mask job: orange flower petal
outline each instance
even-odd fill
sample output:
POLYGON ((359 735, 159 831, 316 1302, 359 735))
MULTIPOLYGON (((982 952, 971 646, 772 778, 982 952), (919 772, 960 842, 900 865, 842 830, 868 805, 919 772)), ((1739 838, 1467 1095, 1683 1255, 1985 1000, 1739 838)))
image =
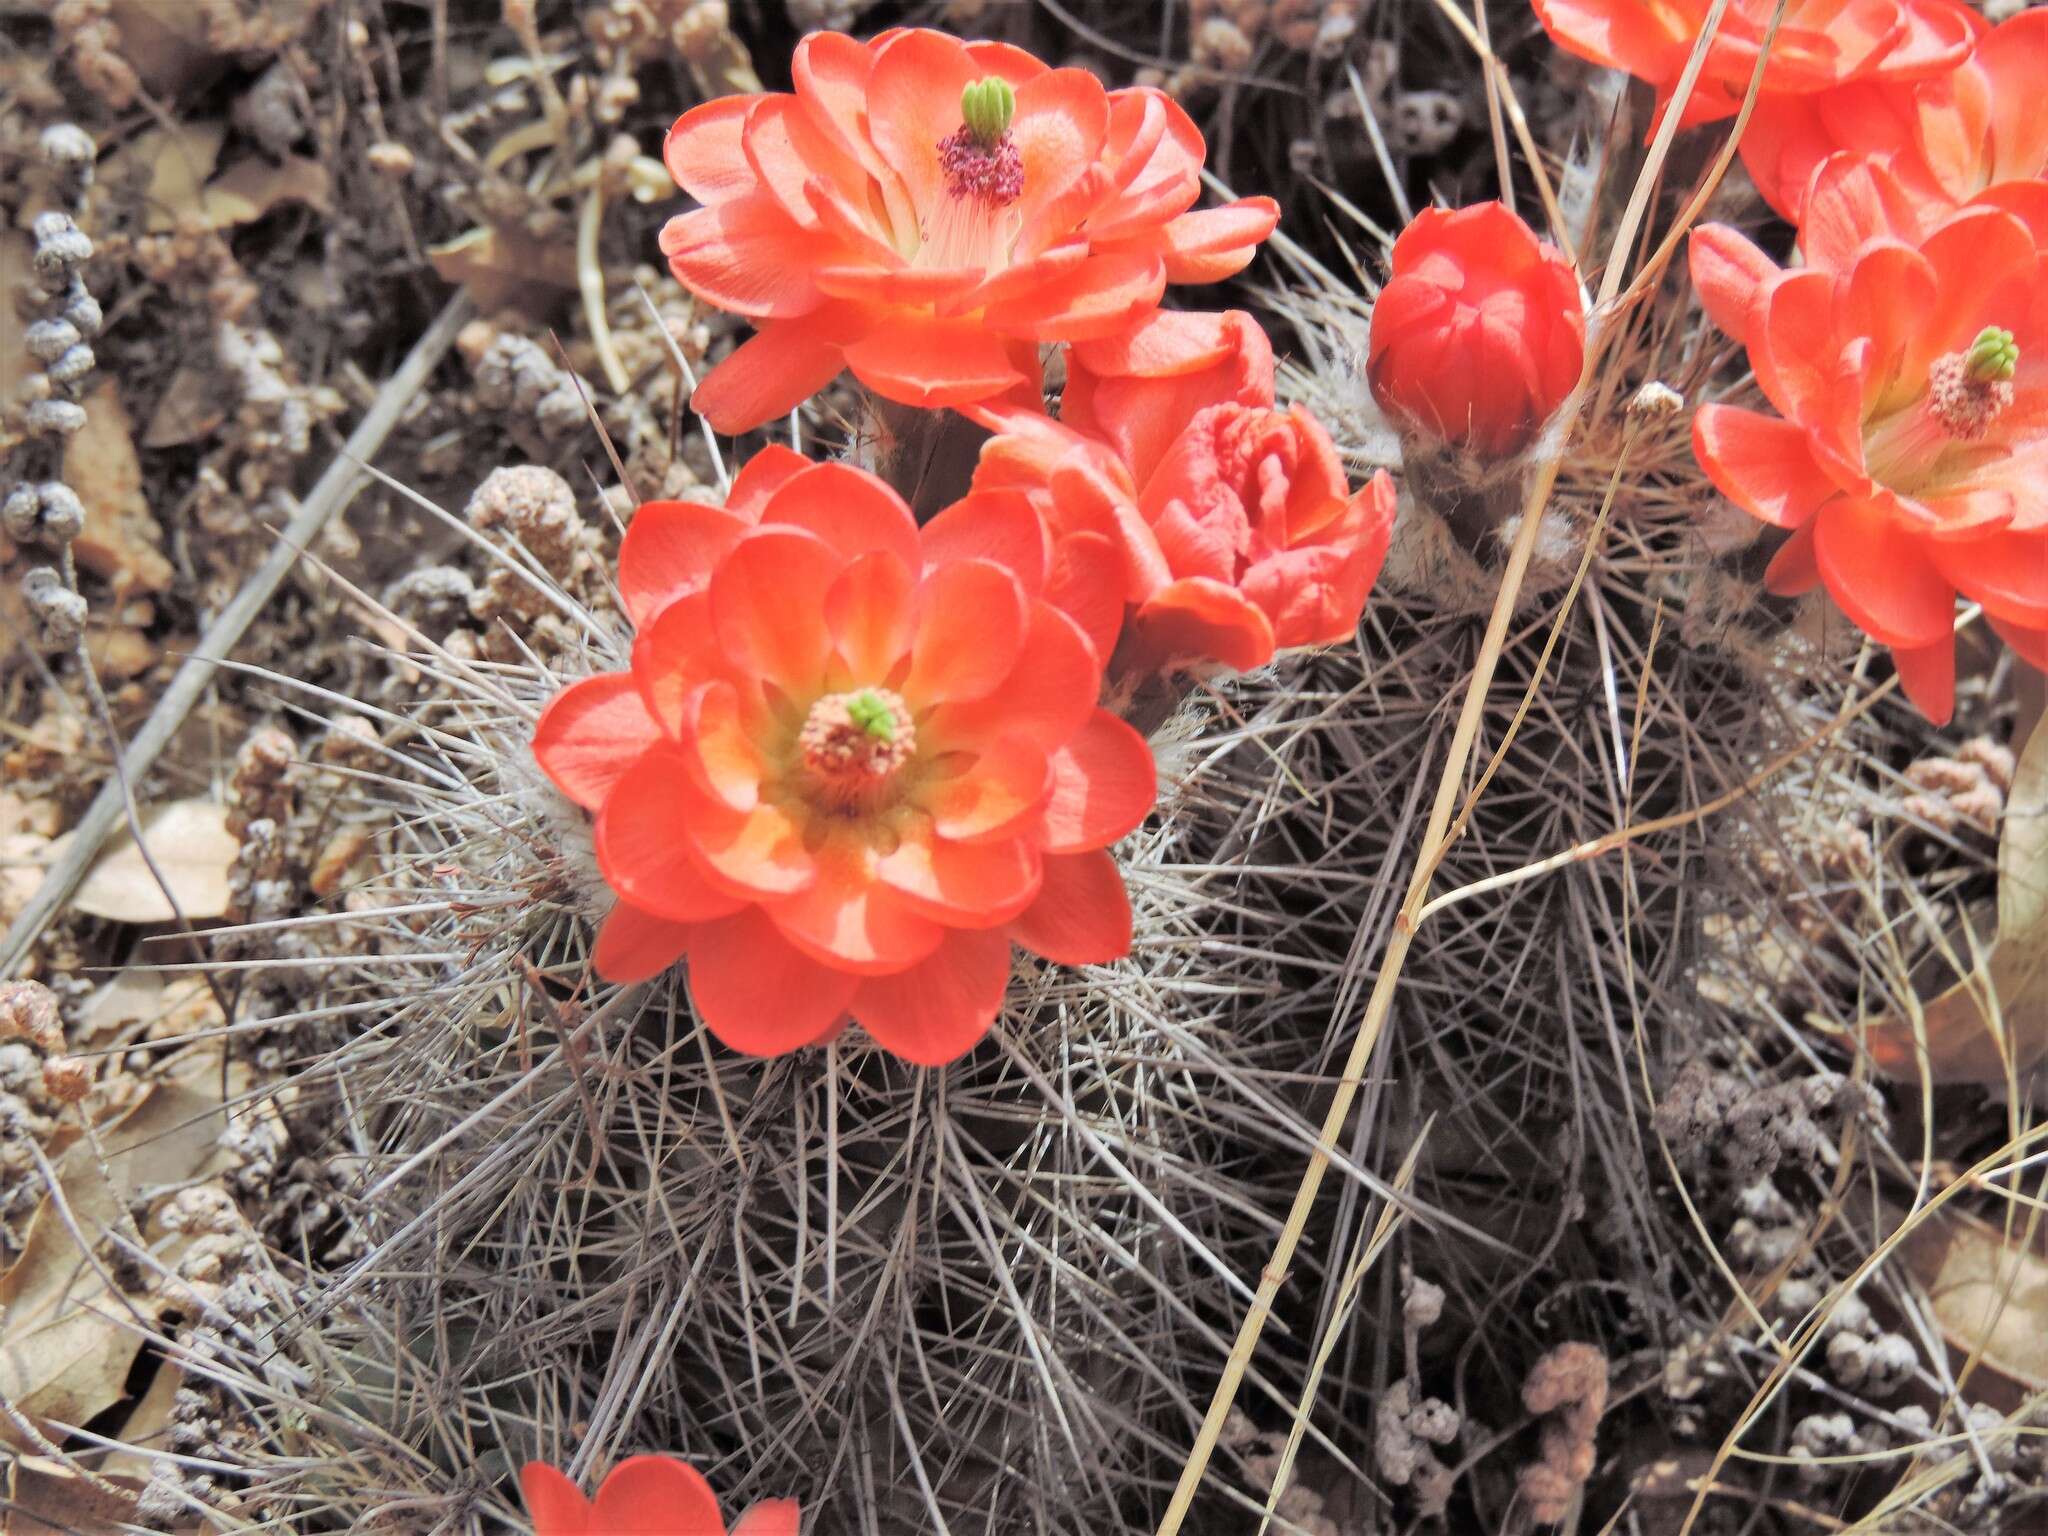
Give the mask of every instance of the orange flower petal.
POLYGON ((824 616, 844 678, 835 678, 835 686, 852 687, 861 684, 891 684, 916 635, 916 580, 902 560, 890 552, 878 550, 852 561, 837 579, 825 598, 824 616))
POLYGON ((674 600, 703 588, 716 566, 746 531, 747 523, 733 513, 697 503, 660 501, 641 504, 628 525, 620 547, 618 584, 621 598, 635 627, 644 627, 674 600))
POLYGON ((755 1056, 779 1056, 814 1043, 834 1030, 858 986, 858 979, 846 971, 820 964, 793 946, 760 908, 752 908, 702 929, 692 941, 688 976, 691 996, 705 1024, 729 1048, 755 1056))
POLYGON ((1019 837, 970 843, 916 835, 906 836, 894 851, 876 861, 876 875, 915 913, 950 926, 987 927, 1010 920, 1032 902, 1040 885, 1042 857, 1037 847, 1019 837))
POLYGON ((984 1037, 1001 1008, 1010 973, 1011 951, 1009 938, 999 930, 954 931, 931 957, 905 972, 862 980, 850 1006, 855 1018, 878 1044, 904 1060, 923 1066, 941 1066, 963 1055, 984 1037))
POLYGON ((918 728, 941 748, 962 747, 976 751, 1010 734, 1029 739, 1049 752, 1056 749, 1078 730, 1094 710, 1101 680, 1101 668, 1091 643, 1073 619, 1043 601, 1034 604, 1016 668, 1000 687, 981 700, 940 705, 918 728))
POLYGON ((989 560, 954 561, 937 567, 922 583, 920 620, 912 647, 912 666, 901 688, 914 709, 933 703, 981 699, 1003 684, 1017 664, 1027 621, 1027 598, 1013 573, 989 560))
POLYGON ((1045 808, 1044 846, 1048 854, 1063 855, 1103 848, 1133 831, 1144 819, 1157 797, 1157 771, 1147 742, 1131 725, 1099 707, 1079 732, 1050 757, 1051 793, 1045 808))
POLYGON ((831 869, 809 890, 766 909, 784 938, 820 963, 857 975, 885 974, 902 970, 931 954, 947 930, 916 912, 893 890, 858 870, 831 869))
POLYGON ((721 309, 754 318, 785 318, 807 314, 819 306, 821 294, 811 274, 816 266, 830 264, 832 251, 820 249, 820 234, 801 228, 771 194, 758 192, 673 217, 662 229, 658 243, 675 277, 694 294, 721 309))
POLYGON ((962 125, 961 91, 981 73, 961 42, 934 31, 919 29, 899 33, 878 51, 868 83, 865 102, 869 135, 884 160, 902 180, 914 208, 927 219, 948 193, 939 155, 939 144, 962 125))
POLYGON ((1955 590, 1932 563, 1920 541, 1901 530, 1879 510, 1844 497, 1826 504, 1815 520, 1814 556, 1830 595, 1868 635, 1895 648, 1928 648, 1952 634, 1955 590))
POLYGON ((759 523, 764 508, 774 492, 796 475, 814 467, 813 462, 794 450, 782 444, 769 444, 755 452, 734 476, 725 501, 725 512, 749 525, 759 523))
POLYGON ((1044 523, 1025 495, 1014 490, 977 490, 943 510, 920 530, 922 558, 916 565, 928 572, 944 564, 987 559, 1010 572, 1029 595, 1043 588, 1050 559, 1049 542, 1044 523))
POLYGON ((528 1511, 533 1520, 537 1536, 590 1536, 590 1506, 577 1486, 554 1467, 534 1461, 525 1464, 520 1473, 521 1488, 528 1511))
POLYGON ((739 94, 714 99, 682 115, 668 132, 663 147, 664 163, 678 185, 701 203, 709 205, 730 201, 758 189, 759 181, 744 155, 741 133, 749 112, 762 96, 739 94))
POLYGON ((800 1506, 796 1500, 763 1500, 750 1507, 733 1526, 731 1536, 799 1536, 800 1506))
POLYGON ((1166 279, 1165 266, 1157 252, 1145 249, 1120 247, 1096 253, 1070 273, 1005 303, 988 306, 983 312, 986 325, 1042 341, 1077 340, 1124 331, 1142 312, 1158 304, 1166 279))
MULTIPOLYGON (((697 841, 688 797, 677 790, 687 784, 689 769, 678 748, 663 746, 647 752, 622 777, 596 821, 595 840, 598 862, 608 884, 625 900, 647 914, 678 923, 694 923, 728 915, 744 904, 743 899, 721 890, 687 854, 697 841)), ((726 822, 739 819, 737 813, 726 812, 726 822)))
POLYGON ((812 533, 770 525, 748 533, 728 554, 713 576, 709 587, 711 616, 726 656, 742 671, 772 680, 792 697, 810 697, 820 689, 831 642, 823 608, 830 589, 847 562, 837 550, 812 533))
POLYGON ((1893 647, 1892 658, 1904 692, 1929 721, 1936 726, 1946 725, 1954 715, 1955 647, 1952 639, 1944 639, 1924 647, 1893 647))
MULTIPOLYGON (((1157 311, 1115 336, 1078 343, 1072 348, 1072 359, 1090 374, 1118 377, 1163 378, 1198 371, 1226 362, 1265 337, 1244 311, 1221 312, 1157 311)), ((1062 419, 1072 419, 1067 400, 1062 400, 1062 419)), ((1271 347, 1269 341, 1264 348, 1270 374, 1271 347)), ((1271 403, 1270 393, 1265 401, 1244 403, 1271 403)))
POLYGON ((917 569, 920 558, 919 531, 913 514, 899 495, 875 475, 840 461, 812 465, 783 483, 763 511, 762 523, 788 525, 817 535, 848 560, 879 550, 892 554, 908 569, 917 569))
MULTIPOLYGON (((820 130, 794 96, 767 94, 756 97, 746 118, 741 139, 742 154, 761 186, 772 194, 790 220, 803 229, 818 230, 821 221, 810 190, 815 183, 846 187, 862 185, 865 178, 857 162, 845 154, 833 138, 820 130)), ((865 231, 856 243, 865 249, 873 240, 865 231)))
POLYGON ((535 727, 533 750, 537 761, 558 789, 586 811, 599 811, 616 784, 642 753, 661 739, 661 732, 629 673, 601 674, 570 685, 550 702, 535 727))
POLYGON ((941 305, 976 291, 986 276, 981 268, 967 267, 921 269, 905 267, 890 268, 867 265, 845 264, 817 267, 813 276, 820 290, 835 297, 879 307, 900 306, 911 308, 941 305))
MULTIPOLYGON (((742 813, 703 792, 689 776, 688 762, 662 764, 671 775, 680 767, 683 778, 670 777, 665 793, 678 807, 669 825, 647 816, 646 831, 668 839, 636 856, 650 864, 665 860, 671 865, 685 863, 686 853, 711 877, 710 883, 746 900, 768 901, 804 892, 817 882, 818 864, 804 847, 801 829, 781 807, 763 802, 742 813)), ((604 864, 608 877, 621 856, 616 842, 609 847, 611 862, 604 864)), ((643 883, 653 875, 642 873, 643 883)))
POLYGON ((939 784, 927 794, 926 805, 933 818, 933 832, 953 842, 970 842, 994 836, 1015 836, 1019 823, 1042 806, 1051 788, 1051 770, 1047 754, 1033 742, 1008 737, 989 746, 965 773, 939 784))
POLYGON ((928 408, 956 405, 1003 393, 1025 382, 1027 375, 1017 366, 1003 340, 979 320, 940 320, 900 315, 844 349, 845 363, 865 385, 893 401, 928 408))
POLYGON ((682 958, 696 929, 694 924, 675 922, 649 914, 620 899, 602 923, 592 955, 592 965, 604 980, 623 985, 645 981, 665 971, 682 958))
POLYGON ((1811 518, 1825 500, 1838 493, 1838 486, 1815 461, 1807 432, 1790 422, 1738 407, 1707 403, 1696 410, 1693 422, 1694 451, 1699 463, 1720 490, 1750 514, 1776 527, 1796 528, 1811 518))
MULTIPOLYGON (((692 692, 713 679, 736 680, 711 624, 709 593, 699 591, 669 603, 634 641, 632 674, 648 710, 668 735, 679 740, 689 729, 685 710, 692 692)), ((748 699, 751 707, 758 697, 750 685, 748 699)))
POLYGON ((1147 600, 1132 617, 1118 659, 1120 675, 1162 670, 1175 663, 1196 664, 1213 661, 1235 671, 1251 671, 1271 661, 1276 646, 1271 624, 1265 614, 1236 588, 1207 576, 1177 579, 1147 600))
POLYGON ((1089 259, 1092 247, 1086 238, 1077 238, 1057 245, 984 279, 977 287, 948 307, 951 312, 1005 305, 1025 299, 1039 290, 1079 270, 1089 259))
POLYGON ((1124 620, 1124 563, 1114 542, 1103 534, 1088 532, 1069 535, 1061 540, 1044 591, 1044 599, 1071 616, 1086 633, 1099 658, 1112 655, 1124 620))
POLYGON ((1722 224, 1709 224, 1695 229, 1688 239, 1688 263, 1694 289, 1711 321, 1733 339, 1747 344, 1752 306, 1766 283, 1782 270, 1760 248, 1733 228, 1722 224))
MULTIPOLYGON (((1107 94, 1097 78, 1083 69, 1049 69, 1017 87, 1011 134, 1023 167, 1023 192, 1011 210, 1023 230, 1039 229, 1050 208, 1062 204, 1078 179, 1099 160, 1111 117, 1107 94)), ((1084 209, 1063 205, 1058 223, 1070 229, 1084 209)))
POLYGON ((1798 596, 1809 592, 1822 581, 1814 553, 1816 521, 1810 520, 1795 531, 1778 550, 1767 567, 1764 580, 1766 590, 1777 596, 1798 596))
POLYGON ((1014 45, 998 41, 984 40, 969 40, 964 45, 980 76, 998 76, 1019 89, 1028 81, 1048 73, 1048 66, 1025 50, 1014 45))
POLYGON ((1241 271, 1277 225, 1280 211, 1276 200, 1264 196, 1244 199, 1218 207, 1181 214, 1162 227, 1161 235, 1168 282, 1201 283, 1219 281, 1241 271))
POLYGON ((2016 623, 2038 626, 2048 623, 2048 535, 2001 532, 1965 542, 1936 541, 1928 551, 1942 575, 1970 598, 1983 604, 1989 613, 2016 623))
POLYGON ((787 322, 766 324, 719 363, 700 381, 690 398, 691 407, 718 432, 739 434, 791 412, 833 380, 844 367, 842 346, 818 327, 813 316, 807 323, 787 322))
POLYGON ((734 686, 719 679, 698 686, 685 700, 678 737, 682 755, 698 788, 734 812, 751 812, 759 803, 763 762, 747 732, 734 686))
POLYGON ((2037 670, 2048 671, 2048 626, 2023 625, 2014 623, 1994 615, 1986 615, 1990 626, 2020 657, 2037 670))
POLYGON ((1132 914, 1120 871, 1106 850, 1063 856, 1047 856, 1044 862, 1044 879, 1038 899, 1009 925, 1009 935, 1017 944, 1054 963, 1070 965, 1106 964, 1128 953, 1132 936, 1132 914))
POLYGON ((726 1536, 717 1501, 701 1473, 672 1457, 634 1456, 619 1463, 601 1485, 593 1509, 592 1526, 606 1536, 726 1536))
POLYGON ((1239 580, 1240 591, 1268 617, 1276 650, 1341 643, 1352 639, 1372 581, 1385 554, 1385 536, 1353 542, 1316 543, 1279 551, 1255 563, 1239 580))

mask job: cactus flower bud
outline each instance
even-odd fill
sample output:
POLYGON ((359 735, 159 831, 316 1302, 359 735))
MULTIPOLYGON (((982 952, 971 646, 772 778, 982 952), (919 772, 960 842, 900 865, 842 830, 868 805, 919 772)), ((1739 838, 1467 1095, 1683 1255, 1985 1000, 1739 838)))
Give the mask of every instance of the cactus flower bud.
POLYGON ((1391 277, 1373 309, 1367 370, 1373 395, 1405 432, 1454 445, 1482 458, 1505 458, 1526 449, 1577 383, 1583 359, 1585 324, 1579 285, 1570 261, 1497 200, 1457 210, 1425 210, 1395 240, 1391 277))

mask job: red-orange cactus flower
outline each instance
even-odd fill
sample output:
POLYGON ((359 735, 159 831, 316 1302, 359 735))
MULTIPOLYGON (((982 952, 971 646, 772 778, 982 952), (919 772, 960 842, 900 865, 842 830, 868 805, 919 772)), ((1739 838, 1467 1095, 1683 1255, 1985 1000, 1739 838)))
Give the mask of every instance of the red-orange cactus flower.
POLYGON ((754 319, 758 333, 710 373, 696 393, 695 407, 718 430, 739 431, 789 411, 846 367, 875 393, 913 406, 952 406, 1036 388, 1038 344, 1116 334, 1157 305, 1166 282, 1211 282, 1240 270, 1277 221, 1277 204, 1261 197, 1192 213, 1206 147, 1183 109, 1156 89, 1106 90, 1084 69, 1052 69, 1008 44, 960 41, 931 30, 894 30, 864 44, 836 32, 807 35, 794 53, 794 93, 723 97, 684 114, 668 137, 665 160, 678 183, 705 206, 670 221, 661 242, 676 277, 703 300, 754 319))
MULTIPOLYGON (((1962 62, 1983 22, 1958 0, 1789 0, 1764 72, 1760 97, 1814 92, 1860 80, 1910 80, 1938 76, 1962 62)), ((1661 108, 1672 96, 1695 42, 1703 31, 1714 0, 1534 0, 1536 14, 1554 42, 1571 54, 1636 76, 1655 88, 1661 108)), ((1680 121, 1687 126, 1733 115, 1745 97, 1776 6, 1775 0, 1730 0, 1680 121)))
POLYGON ((1922 236, 1919 217, 1887 171, 1869 161, 1838 154, 1822 164, 1812 183, 1802 239, 1809 265, 1783 271, 1743 236, 1722 225, 1695 232, 1689 256, 1694 282, 1712 318, 1745 345, 1758 383, 1782 418, 1717 403, 1700 407, 1693 422, 1696 456, 1719 489, 1754 516, 1794 533, 1766 573, 1771 590, 1793 594, 1820 584, 1868 635, 1891 648, 1905 691, 1931 719, 1945 722, 1953 708, 1953 615, 1957 591, 1981 603, 1997 632, 2037 666, 2048 662, 2048 266, 2048 187, 2034 187, 2008 205, 1967 205, 1922 236))
POLYGON ((1374 397, 1402 426, 1492 459, 1526 449, 1578 382, 1583 360, 1585 324, 1579 283, 1569 260, 1496 200, 1455 210, 1426 209, 1401 232, 1392 248, 1391 277, 1372 308, 1367 373, 1374 397))
MULTIPOLYGON (((1218 663, 1242 671, 1264 665, 1281 649, 1349 639, 1386 552, 1394 511, 1394 488, 1384 472, 1354 495, 1326 431, 1307 411, 1275 409, 1271 345, 1247 314, 1160 314, 1123 338, 1071 348, 1068 387, 1058 424, 1020 408, 992 407, 976 412, 998 435, 984 449, 975 484, 1026 489, 1053 531, 1064 569, 1113 563, 1122 581, 1127 617, 1113 667, 1118 676, 1142 675, 1172 664, 1218 663)), ((1076 611, 1086 625, 1114 633, 1119 614, 1076 611)))
MULTIPOLYGON (((830 1036, 849 1015, 890 1052, 920 1065, 951 1061, 981 1039, 1002 1002, 1013 941, 1056 963, 1107 963, 1127 950, 1131 912, 1108 846, 1138 825, 1155 798, 1154 766, 1143 738, 1097 704, 1103 666, 1094 641, 1047 593, 1054 574, 1047 535, 1029 501, 1013 491, 972 494, 919 529, 903 501, 872 474, 771 448, 746 465, 725 508, 654 502, 637 511, 621 548, 619 590, 639 631, 630 670, 573 683, 547 708, 536 729, 535 756, 560 790, 596 815, 597 862, 620 902, 598 937, 595 967, 615 982, 648 978, 687 954, 691 992, 705 1024, 730 1047, 758 1055, 786 1052, 830 1036)), ((1059 571, 1061 600, 1086 609, 1116 602, 1113 569, 1059 571)))
POLYGON ((1907 82, 1861 81, 1822 93, 1761 97, 1741 142, 1741 153, 1759 190, 1777 211, 1795 221, 1815 169, 1831 152, 1850 151, 1881 157, 1914 200, 1937 210, 1958 205, 2001 183, 2032 180, 2048 174, 2048 115, 2041 112, 2039 97, 2048 80, 2048 9, 2033 9, 2017 14, 1981 37, 1967 60, 1951 71, 1907 82))
MULTIPOLYGON (((704 1478, 687 1464, 665 1456, 636 1456, 620 1462, 605 1479, 594 1501, 586 1499, 578 1487, 554 1467, 538 1462, 527 1462, 521 1473, 522 1490, 538 1536, 729 1536, 717 1501, 704 1478)), ((798 1536, 800 1511, 794 1500, 769 1500, 755 1504, 731 1527, 730 1536, 798 1536)))

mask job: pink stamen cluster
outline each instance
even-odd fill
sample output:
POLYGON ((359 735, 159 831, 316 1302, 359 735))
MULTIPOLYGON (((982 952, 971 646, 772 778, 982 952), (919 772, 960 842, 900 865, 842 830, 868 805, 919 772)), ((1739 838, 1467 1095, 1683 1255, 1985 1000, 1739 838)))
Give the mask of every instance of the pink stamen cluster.
POLYGON ((975 199, 992 208, 1007 207, 1021 197, 1024 181, 1022 159, 1011 134, 1007 130, 990 142, 985 141, 965 124, 938 144, 940 159, 951 195, 957 199, 975 199))
POLYGON ((1982 379, 1971 371, 1968 354, 1956 351, 1937 358, 1929 370, 1928 410, 1952 437, 1967 441, 1981 438, 2013 402, 2015 388, 2009 379, 1982 379))

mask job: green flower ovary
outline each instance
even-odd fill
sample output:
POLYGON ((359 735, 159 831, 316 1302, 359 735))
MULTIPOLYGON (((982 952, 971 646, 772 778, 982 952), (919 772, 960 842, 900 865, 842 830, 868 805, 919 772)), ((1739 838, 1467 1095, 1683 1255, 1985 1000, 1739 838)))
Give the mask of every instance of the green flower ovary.
POLYGON ((1015 115, 1016 100, 1014 91, 1008 82, 998 77, 985 77, 963 88, 961 103, 963 123, 975 140, 985 147, 993 146, 1009 128, 1015 115))
POLYGON ((894 740, 897 722, 890 707, 872 692, 863 692, 847 700, 847 712, 852 722, 868 735, 886 743, 894 740))
POLYGON ((1985 383, 2010 380, 2014 376, 2019 356, 2019 350, 2011 331, 1988 325, 1974 339, 1966 355, 1967 369, 1972 378, 1985 383))

